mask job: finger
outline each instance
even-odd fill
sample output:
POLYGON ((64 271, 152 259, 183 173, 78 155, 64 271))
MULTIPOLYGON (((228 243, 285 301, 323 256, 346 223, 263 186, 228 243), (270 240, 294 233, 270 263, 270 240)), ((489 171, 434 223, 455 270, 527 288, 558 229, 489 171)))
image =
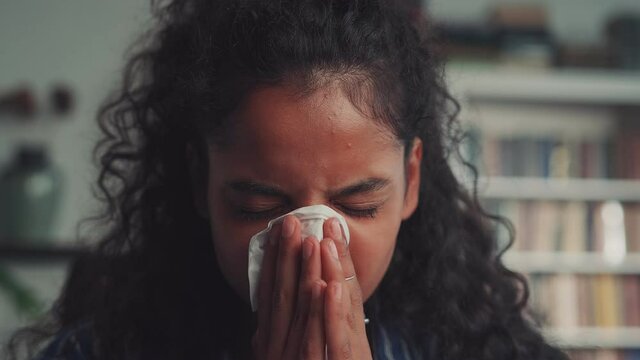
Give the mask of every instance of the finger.
POLYGON ((344 282, 344 273, 340 262, 335 243, 331 238, 325 237, 320 244, 321 249, 322 273, 322 279, 328 284, 331 282, 344 282))
MULTIPOLYGON (((322 265, 323 279, 329 284, 335 284, 329 289, 328 295, 334 290, 340 290, 339 295, 340 303, 334 304, 334 311, 330 312, 325 307, 325 317, 332 316, 335 326, 338 326, 337 316, 341 322, 339 331, 332 327, 331 331, 338 331, 342 337, 347 337, 345 341, 349 341, 353 338, 356 339, 358 348, 366 339, 366 332, 364 328, 364 319, 356 316, 356 312, 363 311, 361 310, 352 308, 348 285, 346 284, 344 272, 342 268, 334 241, 329 238, 325 238, 322 242, 322 265)), ((338 301, 333 297, 329 297, 325 302, 334 301, 338 301)), ((351 279, 350 281, 355 281, 358 279, 351 279)))
MULTIPOLYGON (((324 237, 326 238, 322 242, 322 277, 327 283, 338 282, 346 287, 345 280, 345 274, 342 268, 334 239, 324 237)), ((345 310, 349 308, 348 297, 346 296, 342 296, 345 310)))
POLYGON ((346 315, 343 297, 344 295, 344 284, 340 281, 331 281, 328 285, 325 297, 325 320, 326 328, 325 333, 327 345, 327 351, 329 359, 334 360, 350 360, 354 358, 354 350, 352 346, 351 339, 348 328, 345 323, 346 315))
POLYGON ((343 231, 337 218, 331 218, 323 223, 324 234, 329 234, 326 236, 335 240, 335 244, 342 269, 345 277, 357 276, 345 282, 347 291, 346 300, 349 301, 354 318, 354 327, 352 330, 356 332, 365 332, 364 318, 365 318, 362 293, 350 252, 350 249, 346 242, 343 231))
POLYGON ((258 305, 257 309, 258 315, 257 338, 256 341, 257 351, 261 354, 266 354, 267 347, 269 342, 271 306, 271 300, 273 292, 273 286, 275 274, 275 266, 277 257, 278 241, 276 241, 281 235, 281 228, 280 224, 276 224, 269 233, 267 242, 265 249, 258 287, 258 305))
POLYGON ((348 245, 347 245, 343 230, 337 218, 330 218, 323 223, 323 232, 325 236, 335 240, 335 243, 340 261, 346 275, 350 276, 355 274, 355 270, 351 258, 348 245))
POLYGON ((284 359, 293 359, 298 358, 301 343, 308 319, 308 312, 312 298, 313 288, 321 278, 319 247, 319 242, 313 235, 304 239, 302 246, 302 267, 298 289, 297 304, 292 325, 289 330, 289 334, 284 355, 284 359))
POLYGON ((299 253, 301 245, 300 236, 300 224, 298 219, 294 216, 286 216, 282 224, 281 236, 279 242, 276 266, 276 274, 271 303, 271 330, 268 354, 268 359, 281 359, 282 357, 289 329, 293 316, 295 301, 295 297, 297 293, 300 259, 299 253))
POLYGON ((306 327, 300 349, 300 358, 305 359, 324 360, 325 356, 325 338, 324 315, 324 304, 326 284, 323 280, 317 280, 312 287, 312 294, 306 327))

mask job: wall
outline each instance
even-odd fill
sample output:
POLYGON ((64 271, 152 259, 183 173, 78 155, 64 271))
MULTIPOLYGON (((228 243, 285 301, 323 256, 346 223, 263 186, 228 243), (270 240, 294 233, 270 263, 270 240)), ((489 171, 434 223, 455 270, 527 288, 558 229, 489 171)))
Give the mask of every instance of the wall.
MULTIPOLYGON (((105 1, 89 0, 3 0, 0 4, 0 92, 25 84, 34 88, 40 101, 45 102, 49 87, 59 81, 71 85, 76 93, 77 105, 70 119, 58 122, 40 118, 29 124, 12 122, 6 116, 0 119, 0 166, 4 165, 13 154, 15 145, 23 141, 48 143, 53 162, 62 169, 66 177, 65 197, 59 215, 57 226, 52 236, 57 242, 73 241, 77 221, 97 208, 91 196, 90 187, 95 177, 95 172, 90 160, 92 148, 98 136, 95 115, 98 105, 118 82, 124 61, 124 51, 149 20, 148 1, 116 0, 105 1)), ((49 304, 56 297, 64 278, 65 264, 33 264, 5 263, 0 265, 11 270, 13 275, 35 291, 39 298, 49 304)), ((0 345, 16 325, 27 320, 16 315, 5 294, 0 289, 0 345)))

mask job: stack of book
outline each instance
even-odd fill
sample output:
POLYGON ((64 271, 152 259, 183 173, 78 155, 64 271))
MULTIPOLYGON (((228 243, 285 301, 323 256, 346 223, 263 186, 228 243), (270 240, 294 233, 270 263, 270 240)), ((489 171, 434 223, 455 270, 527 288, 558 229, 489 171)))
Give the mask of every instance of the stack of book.
MULTIPOLYGON (((509 219, 514 225, 516 232, 515 242, 512 246, 511 251, 603 252, 612 230, 624 244, 624 251, 628 253, 640 253, 640 203, 614 203, 613 211, 610 203, 604 202, 569 201, 523 200, 485 200, 486 206, 491 213, 498 214, 509 219)), ((509 234, 505 227, 497 227, 497 237, 500 244, 506 244, 509 239, 509 234)))
POLYGON ((568 329, 580 327, 599 327, 603 328, 624 327, 640 327, 640 275, 621 275, 603 274, 593 275, 559 274, 550 275, 530 274, 528 277, 532 295, 532 304, 537 311, 541 321, 548 327, 568 329))
POLYGON ((481 173, 487 176, 498 176, 556 178, 605 178, 640 179, 640 135, 634 132, 617 135, 614 139, 585 139, 581 140, 573 139, 559 139, 551 137, 499 137, 483 136, 473 142, 482 147, 481 158, 475 163, 481 173))

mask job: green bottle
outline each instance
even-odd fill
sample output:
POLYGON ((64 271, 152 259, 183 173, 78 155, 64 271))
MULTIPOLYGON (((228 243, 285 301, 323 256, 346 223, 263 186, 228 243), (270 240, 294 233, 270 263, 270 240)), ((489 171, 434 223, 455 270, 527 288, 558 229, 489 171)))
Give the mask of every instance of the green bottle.
POLYGON ((36 145, 22 145, 13 160, 0 174, 0 242, 13 244, 40 243, 52 240, 54 222, 59 209, 62 194, 63 180, 61 172, 51 164, 44 147, 36 145))

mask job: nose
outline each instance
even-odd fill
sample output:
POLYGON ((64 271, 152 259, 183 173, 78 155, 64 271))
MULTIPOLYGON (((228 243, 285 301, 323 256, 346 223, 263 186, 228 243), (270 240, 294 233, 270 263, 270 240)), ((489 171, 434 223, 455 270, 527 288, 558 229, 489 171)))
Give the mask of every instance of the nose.
POLYGON ((296 209, 305 207, 309 206, 320 205, 324 205, 333 208, 329 200, 320 195, 306 195, 298 199, 293 199, 293 208, 296 209))

